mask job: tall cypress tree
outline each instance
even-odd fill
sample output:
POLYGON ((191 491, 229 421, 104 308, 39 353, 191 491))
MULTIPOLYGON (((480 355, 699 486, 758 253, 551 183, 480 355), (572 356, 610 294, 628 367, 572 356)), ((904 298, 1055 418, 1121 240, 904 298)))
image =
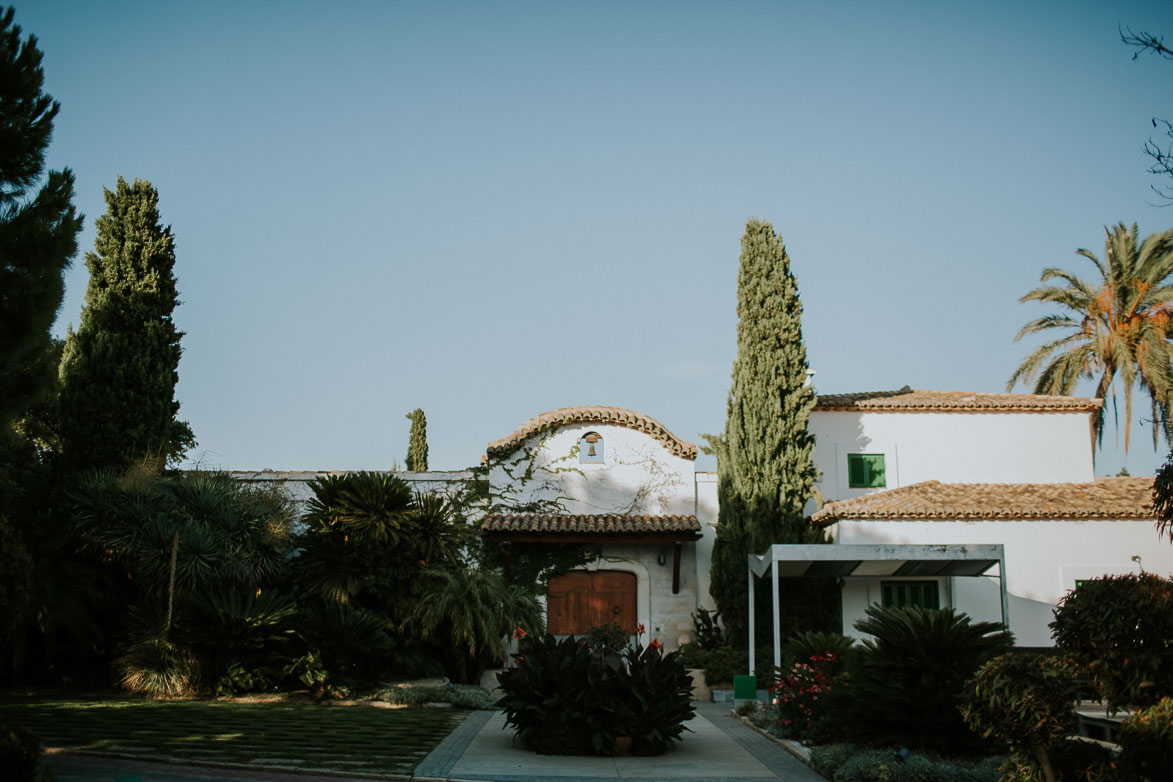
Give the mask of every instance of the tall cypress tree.
POLYGON ((799 543, 823 540, 803 515, 803 507, 813 493, 815 474, 812 458, 814 439, 806 426, 816 399, 807 377, 808 366, 801 324, 802 308, 786 248, 769 223, 751 219, 742 238, 738 282, 738 351, 733 370, 724 434, 711 440, 718 457, 719 520, 713 554, 711 591, 727 629, 737 644, 743 644, 747 631, 747 553, 763 553, 772 543, 799 543))
POLYGON ((68 334, 62 363, 61 432, 66 469, 79 470, 97 467, 124 467, 144 457, 172 463, 195 443, 190 427, 176 418, 180 405, 174 398, 181 352, 179 332, 171 319, 177 300, 174 241, 170 227, 161 226, 157 191, 149 182, 137 180, 130 186, 120 176, 115 191, 105 190, 107 213, 96 221, 95 251, 85 256, 90 277, 79 329, 68 334))
POLYGON ((411 422, 409 438, 409 447, 406 459, 406 469, 410 471, 426 471, 428 467, 428 448, 426 438, 426 419, 423 409, 417 408, 406 416, 411 422))
POLYGON ((83 222, 72 206, 74 179, 69 169, 49 172, 42 185, 45 158, 59 104, 42 91, 44 74, 35 35, 21 41, 21 28, 13 24, 14 10, 10 8, 0 13, 0 425, 4 430, 38 398, 52 392, 55 383, 50 331, 64 294, 63 274, 77 250, 77 237, 83 222))

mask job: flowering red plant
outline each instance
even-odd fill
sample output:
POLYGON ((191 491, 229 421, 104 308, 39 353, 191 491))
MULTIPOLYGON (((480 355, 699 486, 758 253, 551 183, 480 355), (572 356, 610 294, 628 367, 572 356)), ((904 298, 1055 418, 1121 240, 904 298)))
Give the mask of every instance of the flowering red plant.
POLYGON ((656 650, 663 651, 663 646, 657 639, 653 639, 649 644, 649 648, 658 649, 656 650))
POLYGON ((519 640, 528 634, 519 625, 513 632, 513 637, 519 640))
POLYGON ((838 665, 840 659, 830 652, 810 656, 808 663, 800 662, 792 666, 788 674, 770 688, 778 711, 777 723, 787 735, 801 738, 810 728, 813 721, 817 718, 820 698, 831 690, 832 682, 827 669, 838 665))

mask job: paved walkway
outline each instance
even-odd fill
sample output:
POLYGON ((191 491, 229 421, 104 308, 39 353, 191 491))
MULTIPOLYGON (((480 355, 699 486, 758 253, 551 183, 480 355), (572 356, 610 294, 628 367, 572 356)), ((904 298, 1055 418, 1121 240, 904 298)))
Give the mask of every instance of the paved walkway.
MULTIPOLYGON (((651 782, 658 780, 678 780, 687 782, 766 782, 777 779, 789 782, 827 782, 785 750, 732 717, 728 704, 698 703, 696 716, 686 724, 690 729, 672 749, 658 757, 601 757, 540 755, 513 744, 514 731, 505 729, 503 712, 474 711, 417 767, 413 779, 509 782, 596 782, 623 779, 651 782)), ((340 782, 340 778, 298 773, 267 772, 262 770, 214 768, 135 761, 115 758, 61 754, 48 759, 59 782, 340 782)))
POLYGON ((416 768, 415 778, 434 780, 490 780, 494 782, 537 782, 550 779, 559 782, 596 782, 600 780, 628 779, 649 782, 656 780, 685 780, 689 782, 765 782, 770 779, 791 782, 826 782, 823 778, 777 745, 730 716, 728 704, 698 704, 697 716, 687 724, 691 730, 670 751, 659 757, 597 757, 540 755, 514 745, 512 730, 505 730, 503 712, 477 712, 470 716, 416 768))

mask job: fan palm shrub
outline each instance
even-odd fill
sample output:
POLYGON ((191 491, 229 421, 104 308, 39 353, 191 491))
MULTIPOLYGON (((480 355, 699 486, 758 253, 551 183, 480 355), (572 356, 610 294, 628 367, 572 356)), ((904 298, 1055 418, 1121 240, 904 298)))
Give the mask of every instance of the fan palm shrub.
MULTIPOLYGON (((1096 381, 1095 398, 1106 401, 1115 380, 1119 379, 1125 403, 1125 445, 1128 449, 1132 415, 1133 386, 1139 385, 1151 400, 1154 448, 1158 443, 1158 428, 1173 445, 1169 405, 1173 404, 1173 348, 1168 341, 1173 334, 1173 230, 1151 235, 1140 242, 1136 223, 1129 228, 1122 224, 1106 229, 1105 251, 1102 260, 1084 248, 1076 252, 1094 264, 1099 279, 1089 282, 1058 268, 1045 268, 1040 279, 1043 285, 1028 292, 1019 301, 1036 301, 1058 305, 1061 311, 1031 321, 1020 330, 1015 341, 1032 334, 1060 334, 1031 352, 1011 376, 1006 389, 1011 390, 1018 382, 1033 383, 1034 394, 1072 395, 1083 378, 1096 381)), ((1102 406, 1093 413, 1093 448, 1102 440, 1104 413, 1102 406)))
POLYGON ((435 568, 422 571, 423 583, 419 600, 407 623, 425 637, 434 636, 443 645, 447 675, 455 683, 478 684, 489 664, 504 662, 504 640, 512 629, 519 628, 528 633, 537 633, 542 625, 542 608, 532 593, 515 585, 507 585, 502 575, 496 571, 467 567, 435 568))
POLYGON ((269 689, 278 682, 292 650, 290 643, 296 636, 294 621, 297 611, 296 603, 274 590, 246 593, 235 591, 200 594, 190 600, 185 613, 188 620, 179 628, 187 644, 201 661, 202 681, 217 695, 234 694, 239 691, 269 689))
POLYGON ((86 473, 68 491, 73 528, 88 555, 121 576, 121 586, 128 594, 133 616, 124 633, 125 642, 114 664, 119 681, 132 690, 154 694, 177 694, 193 688, 198 662, 182 638, 173 638, 174 614, 194 602, 230 592, 243 594, 269 585, 285 576, 292 547, 290 502, 280 492, 255 488, 223 474, 198 472, 162 475, 142 469, 132 469, 120 474, 109 470, 86 473))
POLYGON ((975 751, 983 747, 983 741, 964 724, 959 711, 964 686, 980 666, 993 657, 1009 650, 1013 637, 996 622, 973 622, 968 615, 949 609, 926 610, 914 607, 884 608, 873 605, 867 609, 867 616, 854 624, 856 630, 873 637, 864 641, 858 669, 850 674, 849 687, 842 689, 842 697, 832 706, 850 738, 878 745, 899 746, 943 753, 975 751))

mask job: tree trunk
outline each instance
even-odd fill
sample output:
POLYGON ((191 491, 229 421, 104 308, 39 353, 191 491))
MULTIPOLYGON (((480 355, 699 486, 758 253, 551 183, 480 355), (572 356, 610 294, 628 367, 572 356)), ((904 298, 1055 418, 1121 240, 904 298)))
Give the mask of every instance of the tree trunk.
POLYGON ((1044 745, 1040 743, 1034 743, 1032 746, 1032 751, 1043 773, 1044 777, 1047 782, 1057 782, 1049 758, 1049 756, 1044 745))
POLYGON ((169 573, 168 596, 168 603, 165 624, 163 632, 164 640, 168 639, 172 622, 177 556, 179 537, 179 530, 175 529, 172 540, 169 573))

